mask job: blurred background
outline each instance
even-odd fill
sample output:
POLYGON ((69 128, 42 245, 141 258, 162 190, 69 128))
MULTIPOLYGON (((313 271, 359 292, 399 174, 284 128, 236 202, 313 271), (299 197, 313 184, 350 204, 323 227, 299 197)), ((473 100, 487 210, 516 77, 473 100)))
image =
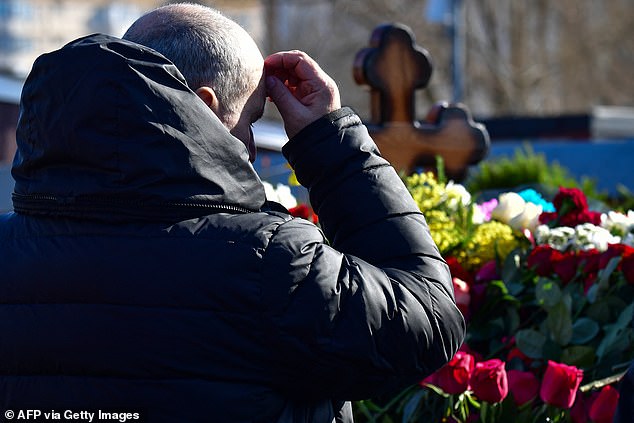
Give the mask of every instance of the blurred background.
MULTIPOLYGON (((491 157, 510 152, 520 144, 530 142, 534 151, 544 151, 576 172, 587 171, 609 190, 618 182, 630 187, 634 184, 630 168, 634 152, 634 84, 634 2, 630 0, 319 0, 226 0, 197 2, 217 8, 241 24, 259 44, 264 55, 278 50, 301 49, 313 56, 340 85, 343 103, 351 106, 365 119, 369 119, 369 93, 353 81, 352 66, 356 52, 368 45, 370 34, 377 25, 388 22, 399 22, 411 27, 418 44, 429 52, 434 68, 429 86, 416 94, 417 119, 422 119, 433 104, 443 101, 463 102, 477 119, 486 125, 492 140, 491 157), (603 153, 583 149, 601 144, 603 153), (609 168, 612 178, 604 179, 605 168, 609 168)), ((121 36, 127 27, 143 12, 169 2, 152 0, 107 1, 103 0, 0 0, 0 210, 8 208, 5 194, 12 186, 8 171, 15 149, 15 130, 21 86, 34 60, 39 54, 56 49, 79 36, 100 32, 121 36)), ((263 150, 275 151, 284 140, 276 110, 268 106, 265 120, 255 128, 263 150)), ((274 178, 288 171, 279 156, 263 152, 257 164, 264 178, 274 178)))

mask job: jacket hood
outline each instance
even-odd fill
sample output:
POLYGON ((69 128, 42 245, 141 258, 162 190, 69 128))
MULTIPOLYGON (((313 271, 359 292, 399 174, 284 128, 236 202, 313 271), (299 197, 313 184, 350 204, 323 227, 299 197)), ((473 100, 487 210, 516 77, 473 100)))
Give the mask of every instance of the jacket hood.
POLYGON ((12 171, 16 183, 13 198, 15 212, 75 216, 186 217, 208 214, 210 208, 227 207, 256 211, 265 203, 264 190, 260 180, 249 161, 246 146, 230 134, 215 115, 187 85, 183 76, 171 62, 152 49, 107 35, 96 34, 73 41, 59 50, 41 56, 36 60, 23 88, 16 135, 18 147, 12 171))

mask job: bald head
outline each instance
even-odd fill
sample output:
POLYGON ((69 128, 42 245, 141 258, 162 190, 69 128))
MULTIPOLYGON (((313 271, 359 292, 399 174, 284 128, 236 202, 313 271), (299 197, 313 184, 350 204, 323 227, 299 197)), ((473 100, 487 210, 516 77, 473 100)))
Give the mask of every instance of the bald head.
POLYGON ((219 116, 222 121, 225 116, 239 111, 240 103, 257 85, 261 71, 262 56, 254 41, 243 28, 214 9, 196 4, 180 3, 164 6, 149 12, 140 18, 128 29, 123 38, 151 48, 162 54, 175 64, 184 76, 192 91, 204 86, 212 87, 220 104, 219 116))

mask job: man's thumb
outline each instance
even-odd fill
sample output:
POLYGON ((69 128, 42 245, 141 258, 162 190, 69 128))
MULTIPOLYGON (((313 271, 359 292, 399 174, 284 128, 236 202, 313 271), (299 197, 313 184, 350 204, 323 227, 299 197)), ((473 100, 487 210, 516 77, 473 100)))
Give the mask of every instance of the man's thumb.
POLYGON ((300 104, 296 98, 291 93, 287 87, 277 78, 273 76, 268 76, 266 79, 266 84, 267 94, 277 107, 283 118, 286 112, 297 108, 300 104))

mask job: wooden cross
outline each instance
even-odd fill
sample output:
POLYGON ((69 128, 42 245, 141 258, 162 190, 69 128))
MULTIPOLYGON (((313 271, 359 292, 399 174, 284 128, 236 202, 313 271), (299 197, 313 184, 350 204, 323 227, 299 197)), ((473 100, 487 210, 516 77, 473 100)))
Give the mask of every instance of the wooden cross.
POLYGON ((396 169, 409 175, 419 167, 435 167, 437 154, 443 158, 447 176, 457 181, 464 179, 469 166, 477 163, 486 156, 489 146, 489 136, 484 126, 474 122, 465 105, 441 103, 434 106, 423 122, 415 121, 415 90, 426 87, 431 76, 432 66, 427 51, 414 43, 414 36, 410 28, 398 23, 378 26, 371 35, 370 46, 359 51, 354 60, 354 76, 357 84, 369 86, 371 95, 371 121, 367 126, 381 153, 396 169))

